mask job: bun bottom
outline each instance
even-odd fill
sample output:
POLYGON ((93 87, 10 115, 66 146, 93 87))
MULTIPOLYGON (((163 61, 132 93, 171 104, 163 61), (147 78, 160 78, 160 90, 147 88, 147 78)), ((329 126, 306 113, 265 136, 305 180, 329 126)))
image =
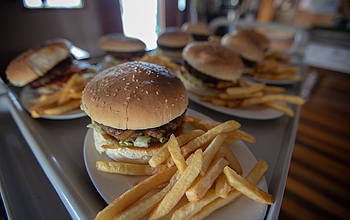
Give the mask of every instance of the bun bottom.
POLYGON ((203 96, 214 96, 219 94, 219 92, 207 87, 201 87, 193 84, 189 82, 183 74, 179 71, 178 70, 177 74, 180 79, 183 83, 187 91, 193 93, 202 97, 203 96))
POLYGON ((100 153, 106 153, 107 156, 116 161, 121 162, 136 163, 143 164, 147 164, 150 159, 164 144, 157 144, 153 146, 145 148, 141 147, 125 147, 119 146, 119 142, 114 138, 107 134, 101 134, 93 130, 93 134, 95 145, 96 150, 100 153), (104 145, 113 145, 113 148, 108 148, 104 145))

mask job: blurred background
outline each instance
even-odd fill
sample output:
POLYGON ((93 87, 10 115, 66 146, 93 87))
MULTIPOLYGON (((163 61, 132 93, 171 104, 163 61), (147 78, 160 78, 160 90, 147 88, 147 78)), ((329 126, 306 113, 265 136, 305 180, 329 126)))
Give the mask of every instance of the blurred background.
MULTIPOLYGON (((87 51, 91 57, 101 56, 104 52, 97 47, 97 39, 104 34, 115 32, 124 32, 125 36, 137 37, 145 42, 149 50, 155 49, 157 36, 168 26, 180 26, 187 21, 196 21, 200 20, 208 24, 219 17, 223 17, 232 20, 251 22, 276 23, 304 28, 310 32, 315 41, 322 40, 331 43, 335 42, 342 45, 349 46, 350 42, 347 34, 350 28, 349 19, 349 10, 350 4, 348 0, 201 0, 180 0, 176 1, 164 0, 86 0, 63 1, 47 0, 1 0, 0 5, 0 28, 2 32, 0 39, 0 69, 1 77, 4 78, 4 72, 8 63, 17 55, 29 47, 40 43, 48 39, 60 37, 70 40, 74 45, 87 51)), ((221 27, 215 30, 215 34, 222 35, 228 31, 227 27, 221 27)), ((280 33, 280 38, 289 39, 286 33, 280 33)))

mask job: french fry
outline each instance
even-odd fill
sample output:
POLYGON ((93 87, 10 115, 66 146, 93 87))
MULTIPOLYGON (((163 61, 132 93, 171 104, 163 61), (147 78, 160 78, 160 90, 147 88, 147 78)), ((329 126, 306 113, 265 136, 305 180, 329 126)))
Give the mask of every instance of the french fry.
POLYGON ((285 88, 276 86, 265 86, 262 91, 266 94, 274 94, 281 93, 285 92, 285 88))
POLYGON ((255 143, 256 141, 255 137, 252 135, 239 129, 238 129, 225 133, 227 134, 227 138, 232 139, 236 139, 246 141, 250 143, 255 143))
POLYGON ((207 132, 200 136, 192 140, 182 147, 181 148, 182 154, 183 156, 187 156, 190 152, 192 152, 210 141, 218 134, 224 132, 233 131, 231 130, 237 129, 241 126, 237 121, 231 120, 218 125, 207 131, 207 132))
POLYGON ((225 146, 221 146, 219 150, 215 155, 215 157, 211 160, 214 161, 220 158, 224 158, 226 154, 227 149, 226 148, 225 146))
POLYGON ((225 176, 222 172, 217 179, 215 186, 215 193, 219 196, 223 198, 227 198, 228 194, 231 190, 232 188, 227 181, 225 176))
POLYGON ((174 212, 171 218, 171 220, 175 220, 179 219, 184 220, 190 219, 193 215, 201 210, 204 206, 208 204, 214 200, 218 198, 218 195, 216 194, 214 189, 209 189, 205 196, 200 200, 195 202, 188 202, 184 205, 182 206, 174 212))
POLYGON ((229 164, 225 159, 221 158, 216 161, 213 162, 204 176, 199 176, 194 185, 189 188, 186 192, 186 196, 188 200, 192 202, 197 201, 204 197, 206 193, 210 188, 219 175, 221 174, 225 166, 229 164))
POLYGON ((188 189, 199 174, 202 167, 203 160, 202 149, 197 149, 189 164, 186 168, 184 172, 179 179, 172 188, 154 210, 150 213, 149 219, 157 219, 169 213, 182 197, 185 193, 187 189, 188 189))
POLYGON ((80 99, 82 95, 82 91, 74 91, 70 92, 68 96, 70 100, 71 99, 80 99))
POLYGON ((229 162, 229 167, 230 167, 236 171, 239 175, 242 175, 242 169, 240 164, 238 160, 230 148, 226 145, 226 150, 227 148, 226 154, 224 158, 229 162))
MULTIPOLYGON (((153 155, 149 161, 150 166, 155 167, 162 163, 170 157, 170 154, 168 150, 167 144, 166 144, 156 152, 155 155, 153 155)), ((181 135, 177 137, 177 139, 179 146, 181 146, 187 143, 197 137, 205 133, 201 130, 194 130, 189 132, 188 132, 181 135)))
POLYGON ((98 213, 95 219, 100 220, 112 219, 118 214, 134 203, 161 184, 170 180, 177 170, 176 167, 171 167, 161 172, 159 172, 146 179, 124 193, 98 213))
POLYGON ((253 93, 261 90, 265 87, 265 83, 256 83, 258 84, 254 84, 247 86, 249 87, 234 87, 228 88, 226 89, 226 93, 231 96, 245 94, 253 93))
POLYGON ((174 162, 178 169, 180 174, 182 175, 187 166, 184 158, 182 154, 181 155, 181 151, 177 141, 174 135, 172 134, 167 144, 170 154, 173 159, 174 162))
POLYGON ((159 171, 159 167, 155 168, 150 167, 152 166, 142 164, 128 163, 117 162, 105 161, 97 161, 96 164, 96 168, 100 171, 110 173, 120 174, 127 175, 152 175, 158 172, 159 171))
POLYGON ((213 159, 219 150, 222 144, 225 140, 227 136, 228 135, 222 134, 218 134, 213 140, 210 144, 205 150, 203 154, 203 164, 202 169, 200 175, 203 176, 205 175, 207 170, 212 162, 213 159))
MULTIPOLYGON (((204 202, 200 204, 198 204, 198 206, 200 205, 201 207, 194 207, 199 210, 201 210, 194 215, 190 218, 195 220, 199 219, 202 219, 206 217, 216 210, 232 202, 243 194, 238 191, 234 189, 233 190, 229 192, 227 198, 218 198, 218 197, 214 199, 210 202, 206 204, 204 202)), ((266 162, 264 160, 260 159, 259 160, 250 172, 246 177, 246 180, 250 182, 251 184, 256 185, 261 179, 266 172, 268 167, 266 162)), ((197 205, 196 203, 192 205, 195 206, 197 205)))
POLYGON ((196 116, 188 115, 187 117, 194 119, 192 120, 194 121, 190 121, 190 124, 199 129, 204 130, 202 131, 207 131, 220 124, 221 124, 220 122, 208 120, 197 117, 196 116))
POLYGON ((243 100, 242 104, 240 105, 245 106, 250 106, 263 103, 265 102, 278 101, 282 101, 290 103, 299 105, 303 105, 305 103, 304 99, 298 96, 283 94, 269 94, 271 95, 267 95, 260 98, 251 98, 243 100))
POLYGON ((220 96, 218 97, 224 100, 233 100, 249 98, 256 97, 260 97, 264 95, 264 93, 260 91, 257 92, 249 93, 233 95, 230 95, 226 93, 221 93, 217 96, 220 96))
POLYGON ((214 98, 212 99, 211 100, 211 104, 215 106, 225 106, 226 104, 225 100, 223 100, 218 98, 214 98))
POLYGON ((250 198, 260 203, 262 203, 272 205, 273 203, 273 198, 271 194, 267 193, 245 179, 236 173, 236 172, 228 166, 224 168, 224 173, 230 185, 233 187, 238 191, 250 198))
POLYGON ((215 96, 203 96, 202 98, 201 96, 199 100, 203 102, 211 102, 213 98, 214 99, 217 97, 215 96))
POLYGON ((230 108, 232 108, 239 107, 241 104, 241 100, 226 100, 226 106, 230 108))
POLYGON ((165 196, 173 187, 179 178, 180 176, 179 172, 176 172, 170 180, 168 184, 159 192, 153 195, 148 198, 140 200, 122 212, 120 214, 116 215, 114 219, 123 220, 136 219, 140 219, 146 215, 152 210, 156 207, 156 206, 165 196))
POLYGON ((291 117, 294 117, 294 111, 289 107, 287 105, 275 102, 265 102, 264 105, 271 108, 282 112, 291 117))
POLYGON ((75 109, 79 108, 79 107, 81 104, 81 100, 79 99, 73 99, 62 105, 59 105, 59 106, 43 110, 43 114, 48 115, 60 115, 75 109))
POLYGON ((79 74, 75 73, 77 74, 72 75, 68 81, 67 80, 66 86, 61 89, 61 95, 58 100, 58 104, 61 105, 64 103, 68 102, 69 100, 69 93, 71 88, 72 88, 76 81, 79 76, 79 74))
POLYGON ((45 115, 61 115, 73 110, 78 109, 81 105, 77 103, 80 102, 81 103, 80 99, 81 99, 82 92, 88 80, 85 77, 81 76, 77 73, 75 73, 60 90, 56 91, 51 94, 44 94, 38 97, 28 101, 28 104, 32 105, 29 110, 33 118, 39 118, 45 115))

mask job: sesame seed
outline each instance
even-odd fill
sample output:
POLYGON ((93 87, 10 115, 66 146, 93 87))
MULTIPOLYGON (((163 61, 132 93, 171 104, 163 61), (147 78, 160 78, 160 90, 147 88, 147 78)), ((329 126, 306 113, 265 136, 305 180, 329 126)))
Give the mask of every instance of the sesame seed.
POLYGON ((148 93, 148 91, 144 91, 146 92, 147 95, 148 93))

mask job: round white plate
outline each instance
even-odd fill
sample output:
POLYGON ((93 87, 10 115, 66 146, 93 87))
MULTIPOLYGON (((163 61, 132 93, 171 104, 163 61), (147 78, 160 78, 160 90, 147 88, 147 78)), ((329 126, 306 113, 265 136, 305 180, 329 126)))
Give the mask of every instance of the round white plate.
POLYGON ((300 80, 277 80, 267 79, 259 78, 248 76, 243 76, 244 78, 256 81, 257 82, 261 82, 272 85, 290 85, 294 84, 298 82, 300 82, 300 80))
POLYGON ((279 111, 259 105, 254 106, 244 107, 230 108, 222 106, 215 106, 213 105, 209 102, 203 102, 199 100, 200 96, 190 92, 188 92, 188 95, 189 99, 203 106, 216 111, 230 115, 248 119, 265 120, 274 119, 283 116, 283 113, 279 111))
MULTIPOLYGON (((31 107, 33 106, 28 103, 28 101, 31 100, 31 99, 39 97, 41 95, 34 89, 32 89, 26 86, 21 91, 19 96, 20 102, 28 112, 31 107)), ((66 113, 62 115, 52 116, 47 115, 43 115, 41 118, 56 120, 62 120, 73 119, 87 116, 85 112, 79 109, 72 111, 66 113)))
MULTIPOLYGON (((104 154, 99 154, 95 148, 93 138, 93 133, 90 128, 87 132, 84 143, 84 158, 86 169, 95 187, 102 197, 108 204, 115 200, 115 199, 134 186, 134 182, 146 178, 146 177, 111 174, 100 172, 95 168, 96 161, 113 161, 104 154)), ((268 206, 265 204, 258 203, 244 196, 242 196, 232 203, 212 213, 207 219, 226 219, 228 218, 233 219, 260 220, 264 218, 268 206)), ((230 146, 230 147, 240 162, 243 172, 243 177, 245 177, 255 165, 257 161, 252 153, 242 141, 238 141, 230 146)), ((267 191, 267 185, 265 177, 256 185, 265 191, 267 191)), ((188 109, 188 114, 207 119, 211 119, 191 109, 188 109)), ((188 131, 194 129, 193 127, 187 125, 186 130, 188 131)))

